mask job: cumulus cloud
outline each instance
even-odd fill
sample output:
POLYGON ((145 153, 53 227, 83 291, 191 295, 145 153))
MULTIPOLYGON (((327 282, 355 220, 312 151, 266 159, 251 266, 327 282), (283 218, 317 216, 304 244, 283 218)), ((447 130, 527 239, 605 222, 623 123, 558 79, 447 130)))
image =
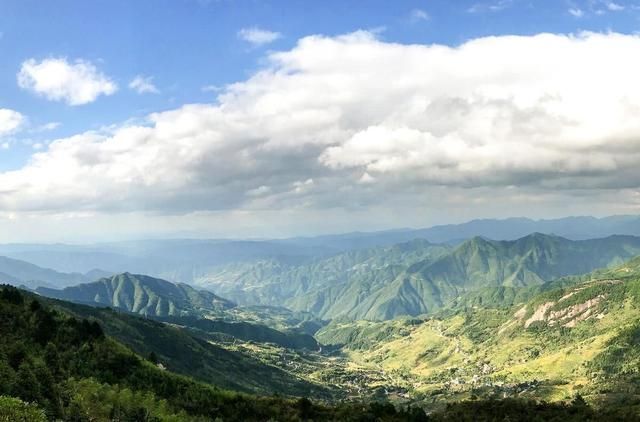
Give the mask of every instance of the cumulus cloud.
POLYGON ((93 102, 101 95, 111 95, 117 91, 116 83, 99 71, 91 62, 79 59, 71 62, 64 58, 50 58, 40 61, 30 59, 23 62, 17 77, 19 86, 24 89, 53 101, 63 101, 72 106, 82 105, 93 102))
POLYGON ((7 135, 15 132, 25 123, 26 119, 22 114, 16 111, 9 109, 0 109, 0 136, 7 135))
POLYGON ((149 93, 156 94, 160 92, 153 83, 153 77, 145 77, 141 75, 137 75, 129 84, 129 88, 135 91, 139 94, 145 94, 149 93))
POLYGON ((282 37, 282 33, 262 29, 255 27, 250 28, 244 28, 239 31, 237 35, 241 39, 247 42, 256 47, 258 47, 274 42, 282 37))
POLYGON ((591 203, 626 188, 624 197, 635 198, 640 181, 637 165, 640 159, 640 87, 636 82, 640 69, 640 37, 613 33, 568 35, 503 36, 475 39, 456 47, 436 45, 407 45, 383 42, 367 31, 335 37, 312 36, 301 39, 292 50, 269 53, 265 66, 247 80, 225 87, 214 104, 193 104, 149 116, 145 124, 127 124, 108 131, 82 133, 47 144, 24 168, 0 174, 0 208, 9 211, 151 211, 165 213, 223 210, 250 212, 258 210, 316 210, 335 208, 395 207, 420 213, 433 197, 440 204, 473 201, 475 209, 504 206, 515 198, 534 203, 575 203, 589 193, 591 203))

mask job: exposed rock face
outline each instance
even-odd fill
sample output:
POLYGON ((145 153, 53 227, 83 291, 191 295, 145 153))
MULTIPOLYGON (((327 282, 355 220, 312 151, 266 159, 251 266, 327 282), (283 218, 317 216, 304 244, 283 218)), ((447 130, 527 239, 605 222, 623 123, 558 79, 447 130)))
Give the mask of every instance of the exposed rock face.
POLYGON ((524 324, 525 328, 527 328, 533 323, 537 321, 545 321, 545 316, 548 310, 556 304, 556 302, 551 301, 543 304, 538 307, 534 313, 524 324))
MULTIPOLYGON (((524 325, 526 329, 533 323, 537 321, 546 321, 550 326, 557 325, 561 325, 565 327, 575 327, 577 323, 585 320, 594 315, 594 308, 606 297, 603 295, 599 295, 582 303, 573 305, 556 311, 550 311, 555 305, 567 299, 579 291, 577 290, 564 296, 557 302, 551 301, 543 303, 538 307, 530 318, 525 321, 524 325)), ((520 320, 523 318, 520 310, 514 316, 520 320)), ((601 314, 597 316, 601 318, 601 314)))
POLYGON ((588 319, 592 314, 593 309, 604 297, 604 295, 599 295, 583 303, 574 305, 564 309, 550 312, 547 318, 549 325, 562 324, 566 327, 574 327, 579 322, 588 319))

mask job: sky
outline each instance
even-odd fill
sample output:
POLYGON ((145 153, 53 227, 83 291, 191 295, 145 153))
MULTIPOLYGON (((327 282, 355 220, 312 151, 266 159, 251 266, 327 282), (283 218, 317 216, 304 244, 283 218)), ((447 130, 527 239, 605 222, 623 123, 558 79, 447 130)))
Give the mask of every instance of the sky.
POLYGON ((518 216, 544 218, 578 215, 638 214, 640 206, 640 83, 640 0, 336 1, 187 0, 85 1, 0 0, 0 242, 79 242, 150 237, 273 237, 425 226, 484 218, 518 216))

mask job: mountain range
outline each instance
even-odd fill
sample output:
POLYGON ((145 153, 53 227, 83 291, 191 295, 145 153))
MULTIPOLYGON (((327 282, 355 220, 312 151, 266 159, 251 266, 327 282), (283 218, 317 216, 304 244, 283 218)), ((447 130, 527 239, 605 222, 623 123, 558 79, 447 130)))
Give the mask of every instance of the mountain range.
MULTIPOLYGON (((160 420, 199 420, 221 415, 233 420, 246 409, 267 419, 288 420, 314 419, 347 420, 346 415, 363 415, 372 420, 424 420, 424 408, 434 420, 468 420, 476 408, 490 415, 521 415, 532 406, 540 413, 541 402, 495 401, 495 397, 554 402, 548 410, 558 419, 570 414, 578 420, 609 417, 618 420, 640 414, 638 333, 640 316, 640 237, 620 235, 578 241, 551 234, 534 233, 512 240, 493 240, 480 235, 461 241, 434 243, 422 238, 371 247, 358 247, 340 252, 290 256, 246 255, 242 260, 220 261, 195 277, 196 286, 128 272, 105 276, 103 271, 64 273, 10 258, 0 260, 2 281, 34 286, 31 293, 0 285, 0 322, 5 334, 0 339, 0 397, 7 394, 40 405, 51 415, 72 421, 76 412, 107 418, 125 413, 134 421, 140 405, 148 415, 173 414, 160 420), (308 401, 235 395, 220 388, 251 394, 296 396, 311 395, 326 402, 321 406, 308 401), (91 400, 105 407, 97 410, 91 400)), ((194 250, 175 252, 184 259, 194 250)))
MULTIPOLYGON (((436 244, 456 245, 475 236, 479 236, 497 240, 515 240, 534 232, 557 235, 573 240, 581 240, 606 237, 613 235, 640 235, 640 216, 629 215, 598 218, 585 216, 543 220, 535 220, 524 218, 492 219, 475 220, 460 224, 441 225, 422 229, 402 229, 372 232, 363 232, 283 239, 255 240, 207 239, 182 239, 127 241, 83 245, 45 244, 0 244, 0 255, 24 261, 59 272, 85 274, 96 269, 100 271, 100 277, 126 272, 149 275, 175 282, 192 284, 216 276, 221 266, 244 264, 263 260, 274 261, 284 265, 299 264, 329 257, 349 251, 386 247, 418 239, 423 239, 436 244)), ((88 281, 93 281, 99 277, 93 276, 88 281)))
POLYGON ((513 241, 498 241, 475 237, 455 246, 435 245, 421 239, 393 246, 350 252, 300 265, 285 266, 273 261, 266 261, 223 269, 219 275, 202 282, 203 286, 241 303, 284 304, 291 309, 308 311, 326 319, 341 317, 376 320, 433 312, 441 309, 465 293, 498 287, 517 288, 537 286, 562 276, 587 273, 597 268, 616 266, 640 253, 640 238, 629 236, 611 236, 607 238, 575 241, 557 236, 536 233, 513 241))

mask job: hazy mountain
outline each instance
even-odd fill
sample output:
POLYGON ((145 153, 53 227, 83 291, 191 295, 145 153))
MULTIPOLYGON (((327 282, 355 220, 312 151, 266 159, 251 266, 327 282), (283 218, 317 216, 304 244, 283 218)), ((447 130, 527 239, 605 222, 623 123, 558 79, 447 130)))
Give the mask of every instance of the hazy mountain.
POLYGON ((0 282, 15 285, 24 285, 31 288, 39 286, 67 286, 89 281, 90 279, 85 275, 78 273, 63 273, 53 270, 47 268, 43 268, 25 261, 0 256, 0 282))
POLYGON ((236 305, 210 292, 196 289, 186 284, 177 284, 147 276, 124 273, 93 282, 70 287, 60 290, 41 287, 35 290, 41 295, 73 302, 105 306, 118 308, 130 312, 150 316, 165 316, 198 315, 208 312, 218 312, 236 305))
POLYGON ((235 264, 222 267, 205 278, 195 281, 200 285, 242 304, 292 305, 296 310, 309 311, 329 318, 332 314, 328 308, 344 296, 344 286, 362 287, 363 292, 352 292, 349 296, 366 294, 371 284, 384 283, 394 278, 416 262, 433 260, 445 254, 451 249, 447 246, 432 244, 425 240, 419 239, 391 246, 351 251, 323 259, 318 259, 299 265, 289 265, 274 260, 245 264, 235 264), (306 297, 313 292, 318 292, 323 297, 317 297, 315 303, 302 305, 306 297))
POLYGON ((145 240, 89 245, 85 246, 22 244, 0 245, 0 253, 38 265, 54 268, 59 271, 84 273, 94 271, 112 274, 125 272, 146 274, 176 282, 190 282, 207 274, 211 268, 234 262, 251 262, 263 259, 275 259, 287 263, 299 263, 311 257, 326 256, 336 253, 335 249, 320 246, 263 241, 223 240, 145 240))
POLYGON ((607 237, 613 235, 629 235, 640 236, 640 216, 629 215, 627 216, 614 216, 599 218, 588 216, 569 217, 556 219, 546 219, 537 220, 526 218, 489 219, 479 219, 460 224, 441 225, 412 231, 414 236, 424 238, 437 243, 452 242, 479 236, 497 240, 514 240, 535 232, 547 234, 553 234, 574 240, 580 240, 607 237))
POLYGON ((112 274, 125 272, 146 274, 175 282, 193 283, 214 276, 221 266, 233 264, 242 265, 259 261, 272 261, 285 265, 299 264, 324 258, 350 251, 384 247, 417 239, 425 239, 433 243, 444 243, 454 245, 476 236, 499 240, 514 240, 535 232, 558 235, 573 240, 606 237, 612 235, 640 235, 640 216, 613 216, 604 218, 584 217, 571 217, 559 219, 539 220, 520 218, 475 220, 460 224, 443 225, 422 229, 402 229, 364 233, 358 232, 342 234, 271 240, 227 240, 223 239, 201 240, 153 240, 129 241, 83 245, 10 244, 0 245, 0 254, 62 272, 83 274, 96 269, 112 274))
POLYGON ((587 273, 597 268, 615 266, 640 253, 640 238, 629 236, 613 236, 601 239, 574 241, 553 235, 534 234, 512 241, 498 241, 475 237, 454 248, 419 240, 389 247, 349 252, 308 264, 284 268, 280 265, 266 262, 222 272, 218 277, 207 280, 207 286, 214 291, 243 303, 284 304, 292 309, 312 312, 324 319, 343 317, 357 319, 389 319, 401 315, 416 315, 438 310, 465 294, 490 288, 516 289, 522 287, 542 285, 546 281, 572 274, 587 273))

